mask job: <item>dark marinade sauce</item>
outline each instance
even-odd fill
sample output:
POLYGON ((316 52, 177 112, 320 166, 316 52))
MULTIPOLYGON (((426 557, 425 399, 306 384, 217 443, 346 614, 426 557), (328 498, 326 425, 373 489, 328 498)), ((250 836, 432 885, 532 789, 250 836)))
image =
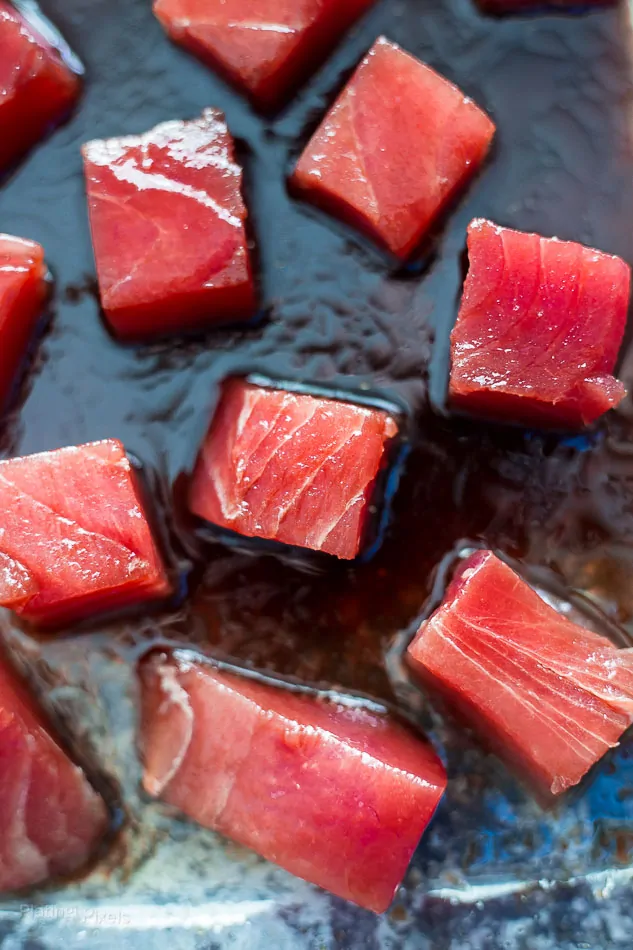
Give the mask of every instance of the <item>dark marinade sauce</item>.
MULTIPOLYGON (((445 881, 452 875, 554 878, 628 864, 633 820, 633 747, 630 740, 599 766, 581 799, 572 796, 553 814, 542 814, 499 764, 443 722, 407 681, 400 656, 422 613, 441 597, 443 580, 459 551, 482 543, 516 559, 531 578, 585 610, 627 644, 633 626, 633 404, 630 399, 587 434, 562 437, 450 418, 445 407, 448 344, 464 272, 465 228, 474 216, 595 246, 633 262, 633 189, 631 32, 624 6, 581 15, 501 19, 484 17, 469 0, 381 0, 284 112, 272 119, 259 117, 239 95, 165 37, 146 0, 45 0, 42 6, 86 67, 86 90, 74 118, 31 154, 0 187, 0 229, 42 242, 55 280, 51 322, 2 429, 0 447, 6 457, 107 437, 119 437, 142 468, 178 584, 178 595, 169 609, 36 643, 5 620, 5 629, 39 685, 61 679, 42 694, 66 720, 75 741, 121 788, 116 804, 133 816, 131 837, 143 835, 134 744, 134 659, 153 646, 168 643, 204 648, 223 661, 385 701, 428 726, 447 759, 453 781, 410 880, 445 881), (91 138, 143 132, 164 119, 197 116, 206 105, 224 109, 246 171, 246 192, 261 281, 263 315, 253 326, 145 345, 122 346, 110 336, 99 312, 79 147, 91 138), (255 545, 227 546, 194 525, 186 510, 187 479, 224 378, 247 372, 392 404, 405 414, 407 451, 381 548, 355 564, 265 554, 255 545), (415 262, 399 271, 363 238, 288 196, 285 177, 316 123, 360 57, 381 32, 450 77, 493 116, 499 129, 491 160, 415 262)), ((633 389, 633 348, 624 345, 621 377, 633 389)))

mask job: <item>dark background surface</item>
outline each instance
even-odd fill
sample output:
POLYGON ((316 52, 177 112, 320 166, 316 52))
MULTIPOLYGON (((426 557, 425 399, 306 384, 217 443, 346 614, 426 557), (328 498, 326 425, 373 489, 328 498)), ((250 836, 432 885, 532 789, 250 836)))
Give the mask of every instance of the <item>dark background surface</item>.
MULTIPOLYGON (((90 918, 90 907, 101 898, 112 908, 176 901, 174 931, 182 947, 271 946, 371 948, 630 948, 633 939, 626 874, 633 861, 633 746, 630 740, 597 770, 586 787, 552 813, 542 813, 496 761, 444 724, 409 687, 399 659, 405 642, 457 549, 487 543, 520 560, 544 585, 568 596, 586 594, 623 633, 633 632, 633 406, 629 400, 588 436, 562 439, 450 420, 444 410, 447 348, 462 279, 466 225, 477 214, 511 226, 583 241, 633 261, 633 187, 631 31, 625 6, 584 15, 497 20, 481 16, 469 0, 382 0, 282 115, 264 122, 212 73, 166 40, 146 0, 47 0, 43 5, 87 67, 86 93, 73 120, 32 153, 0 188, 0 230, 41 241, 56 280, 51 321, 0 437, 4 454, 20 454, 104 437, 118 437, 143 464, 183 598, 167 612, 40 644, 42 655, 71 685, 47 696, 118 784, 117 802, 129 815, 121 852, 83 887, 35 896, 23 914, 19 902, 0 905, 1 946, 58 947, 86 930, 85 947, 168 945, 159 917, 130 915, 115 931, 90 918), (159 638, 200 645, 224 659, 393 701, 430 728, 448 763, 452 784, 391 916, 377 919, 253 865, 252 859, 139 802, 133 738, 135 697, 131 658, 159 638), (209 104, 223 108, 239 145, 260 265, 263 317, 255 328, 127 348, 110 339, 98 310, 79 149, 89 138, 140 132, 165 119, 195 116, 209 104), (188 472, 213 407, 217 383, 231 372, 254 369, 268 375, 389 397, 407 412, 410 449, 383 544, 375 557, 354 565, 259 556, 194 533, 182 505, 188 472), (420 259, 399 273, 360 237, 288 197, 284 176, 318 118, 362 53, 382 32, 444 73, 491 113, 500 129, 491 160, 420 259), (224 903, 268 901, 266 913, 217 931, 224 903), (35 908, 67 901, 77 916, 35 908), (196 928, 189 923, 202 906, 211 914, 196 928)), ((633 353, 626 345, 622 376, 633 384, 633 353)))

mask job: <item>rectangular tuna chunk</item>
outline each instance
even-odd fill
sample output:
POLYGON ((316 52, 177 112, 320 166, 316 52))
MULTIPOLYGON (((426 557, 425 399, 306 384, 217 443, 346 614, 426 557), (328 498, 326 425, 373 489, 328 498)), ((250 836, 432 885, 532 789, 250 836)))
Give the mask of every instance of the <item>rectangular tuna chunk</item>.
POLYGON ((48 294, 47 269, 44 259, 44 250, 37 243, 0 233, 0 405, 5 403, 27 350, 48 294))
POLYGON ((103 309, 112 328, 119 337, 143 338, 249 319, 256 314, 257 304, 245 226, 247 214, 241 193, 242 171, 235 161, 234 145, 222 113, 208 108, 198 120, 165 122, 145 134, 87 143, 83 149, 92 235, 103 309))
POLYGON ((353 704, 345 705, 263 684, 255 680, 218 671, 210 665, 184 658, 155 655, 142 667, 142 746, 145 766, 144 785, 148 793, 175 806, 200 823, 235 840, 296 875, 379 914, 387 909, 446 787, 445 770, 429 745, 384 715, 353 704))
POLYGON ((190 488, 190 510, 207 521, 249 537, 259 537, 333 554, 342 559, 353 559, 361 550, 376 478, 385 461, 386 447, 397 433, 396 423, 386 412, 341 401, 253 385, 241 379, 232 379, 225 385, 220 403, 200 452, 190 488))
POLYGON ((322 61, 330 50, 359 17, 373 4, 374 0, 279 0, 154 0, 154 12, 174 40, 189 49, 244 92, 262 108, 270 109, 280 106, 322 61))
POLYGON ((70 759, 53 737, 46 723, 22 684, 8 668, 4 659, 0 659, 0 892, 12 891, 39 884, 51 878, 76 872, 89 860, 108 828, 108 812, 102 799, 92 788, 83 772, 70 759))
POLYGON ((120 441, 110 440, 0 461, 0 605, 12 608, 28 620, 43 626, 69 623, 137 603, 166 596, 171 590, 140 501, 136 478, 120 441))
POLYGON ((629 300, 630 268, 622 259, 582 245, 500 227, 487 220, 475 219, 468 230, 469 269, 457 322, 451 336, 450 404, 456 409, 498 421, 561 429, 578 429, 590 424, 625 398, 625 386, 612 376, 626 325, 629 300))
POLYGON ((77 74, 65 63, 60 54, 10 3, 0 0, 0 174, 15 162, 51 128, 70 112, 80 93, 80 80, 77 74))
POLYGON ((485 159, 496 127, 486 114, 449 81, 384 37, 378 39, 308 144, 289 182, 298 195, 364 232, 402 261, 408 258, 452 199, 463 189, 485 159))
POLYGON ((504 759, 529 781, 543 800, 576 785, 607 750, 615 746, 633 720, 633 651, 617 649, 610 641, 566 619, 544 601, 526 582, 489 550, 474 554, 462 564, 439 609, 423 624, 408 651, 408 663, 504 759))

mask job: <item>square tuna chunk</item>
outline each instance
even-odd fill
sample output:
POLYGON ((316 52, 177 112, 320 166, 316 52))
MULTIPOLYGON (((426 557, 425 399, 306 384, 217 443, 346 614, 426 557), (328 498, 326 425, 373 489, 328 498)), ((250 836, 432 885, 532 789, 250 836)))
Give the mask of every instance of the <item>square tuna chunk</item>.
POLYGON ((545 799, 576 785, 594 764, 617 742, 633 720, 633 657, 630 650, 619 650, 608 640, 570 621, 553 609, 508 566, 489 551, 474 554, 463 563, 440 608, 421 627, 407 654, 411 666, 501 756, 521 773, 545 799))
POLYGON ((0 0, 0 173, 14 163, 50 129, 70 112, 80 93, 80 78, 64 61, 59 52, 24 19, 12 5, 0 0))
POLYGON ((170 587, 142 507, 136 479, 121 443, 114 439, 0 462, 0 605, 12 608, 26 619, 43 626, 58 625, 168 595, 170 587))
POLYGON ((386 716, 357 704, 344 705, 303 693, 292 692, 217 670, 210 665, 176 657, 153 656, 142 666, 142 747, 145 765, 144 786, 148 793, 178 808, 199 823, 232 838, 294 874, 379 914, 387 909, 445 789, 447 779, 442 765, 429 745, 386 716))
POLYGON ((374 486, 385 459, 388 442, 398 433, 396 423, 386 412, 335 400, 252 385, 238 378, 227 382, 219 406, 199 456, 190 488, 190 507, 193 513, 215 524, 249 537, 264 538, 328 553, 344 559, 354 559, 361 549, 374 486))
POLYGON ((488 116, 453 84, 385 38, 380 38, 370 51, 307 146, 291 178, 291 187, 301 196, 362 231, 403 261, 410 255, 449 202, 463 189, 487 155, 495 128, 488 116))
POLYGON ((450 402, 456 409, 502 421, 557 428, 582 428, 619 403, 625 395, 625 387, 612 375, 626 325, 629 298, 630 268, 622 259, 578 244, 504 228, 479 218, 471 223, 468 233, 469 270, 457 322, 451 337, 450 402))
POLYGON ((22 684, 2 659, 0 663, 0 892, 17 890, 39 884, 51 878, 74 873, 84 866, 107 831, 109 822, 108 811, 102 799, 92 788, 85 775, 70 759, 53 737, 48 726, 22 684))
POLYGON ((103 309, 117 336, 141 338, 253 318, 257 308, 245 228, 247 213, 241 194, 242 170, 234 161, 234 145, 221 112, 209 108, 198 120, 165 122, 146 134, 91 142, 83 147, 92 235, 103 309))
POLYGON ((348 29, 376 0, 272 0, 154 0, 154 11, 171 37, 218 70, 231 82, 244 91, 261 107, 269 109, 279 106, 320 63, 348 29))
POLYGON ((44 250, 37 243, 8 235, 0 234, 0 405, 5 403, 27 350, 48 295, 47 268, 44 261, 44 250))

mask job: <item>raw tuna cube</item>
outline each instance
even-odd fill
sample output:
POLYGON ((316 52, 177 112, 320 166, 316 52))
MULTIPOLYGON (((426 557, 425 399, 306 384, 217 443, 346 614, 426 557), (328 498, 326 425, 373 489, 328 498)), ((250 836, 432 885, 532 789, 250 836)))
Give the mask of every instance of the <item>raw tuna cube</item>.
POLYGON ((52 46, 9 4, 0 0, 0 172, 13 164, 51 128, 69 113, 80 93, 80 78, 65 64, 57 50, 52 46))
POLYGON ((357 705, 336 703, 264 685, 250 678, 221 673, 207 664, 154 655, 142 670, 142 742, 145 763, 144 786, 148 793, 175 806, 201 824, 230 837, 300 877, 378 913, 388 909, 421 836, 432 817, 446 786, 445 770, 428 744, 385 716, 357 705))
POLYGON ((577 784, 592 766, 617 742, 633 720, 633 651, 616 649, 610 641, 568 620, 551 607, 509 567, 489 551, 474 554, 464 562, 441 607, 421 627, 407 654, 412 668, 443 695, 462 717, 482 735, 499 755, 519 770, 544 798, 558 794, 577 784))
POLYGON ((621 402, 627 391, 612 374, 626 326, 631 268, 620 258, 574 243, 503 228, 479 218, 469 226, 468 243, 470 265, 458 318, 451 339, 450 401, 455 408, 497 420, 564 429, 584 427, 621 402))
POLYGON ((0 404, 5 402, 31 339, 48 293, 47 273, 43 249, 36 243, 0 233, 0 404))
POLYGON ((449 81, 383 37, 378 39, 307 146, 291 178, 291 187, 305 198, 366 233, 402 260, 408 258, 441 212, 476 172, 488 152, 495 128, 489 117, 449 81))
POLYGON ((374 0, 279 0, 154 0, 154 11, 171 37, 218 70, 230 81, 243 90, 262 108, 278 107, 320 63, 331 49, 358 18, 373 4, 374 0))
POLYGON ((225 387, 221 402, 200 453, 190 489, 190 508, 195 515, 248 537, 260 537, 328 553, 351 560, 360 552, 374 485, 385 456, 386 444, 398 433, 395 421, 385 412, 340 401, 256 386, 234 378, 225 387))
POLYGON ((134 474, 120 441, 110 440, 0 462, 0 549, 2 573, 0 602, 40 625, 59 625, 140 602, 168 595, 169 584, 142 508, 134 474))
POLYGON ((47 725, 22 685, 2 660, 0 664, 0 892, 16 890, 37 884, 50 878, 75 872, 89 860, 108 827, 108 812, 100 796, 94 791, 81 770, 73 764, 51 735, 47 725))
POLYGON ((165 122, 144 135, 90 142, 83 147, 92 233, 103 307, 115 333, 123 337, 140 337, 253 318, 257 308, 245 229, 246 211, 241 194, 242 170, 234 161, 234 145, 221 112, 208 108, 198 120, 165 122))

